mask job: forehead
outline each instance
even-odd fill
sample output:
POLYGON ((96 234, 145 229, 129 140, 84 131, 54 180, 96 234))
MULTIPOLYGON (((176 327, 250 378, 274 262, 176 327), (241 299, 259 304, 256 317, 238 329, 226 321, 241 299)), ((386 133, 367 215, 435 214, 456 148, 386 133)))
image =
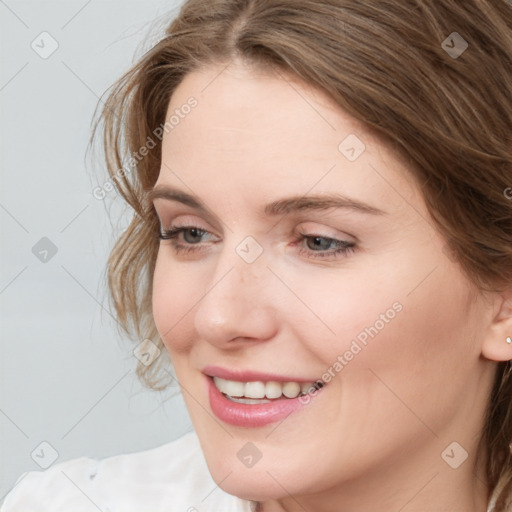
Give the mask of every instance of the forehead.
POLYGON ((411 176, 402 161, 364 127, 362 123, 348 115, 323 92, 285 73, 258 69, 239 62, 228 65, 211 65, 188 74, 172 95, 166 118, 179 116, 179 121, 171 130, 164 134, 161 171, 159 182, 178 184, 180 174, 191 188, 198 192, 207 188, 208 193, 224 190, 228 187, 247 198, 248 190, 257 195, 259 190, 269 199, 276 190, 285 190, 293 194, 304 194, 308 192, 336 191, 361 197, 372 196, 381 203, 401 203, 403 194, 412 198, 415 192, 411 176), (192 98, 197 105, 192 109, 183 108, 192 98), (390 181, 401 189, 400 195, 389 186, 390 181))
MULTIPOLYGON (((324 141, 320 150, 325 151, 329 146, 336 152, 339 135, 339 109, 327 95, 294 77, 277 70, 262 70, 236 60, 227 67, 220 65, 212 65, 187 74, 170 99, 167 117, 180 108, 192 96, 197 99, 198 104, 192 115, 181 124, 200 132, 205 143, 230 136, 230 142, 249 143, 251 149, 260 142, 264 142, 267 151, 272 141, 276 147, 283 143, 309 139, 313 142, 324 141), (249 133, 258 133, 259 139, 250 140, 249 133)), ((344 130, 362 131, 357 121, 346 116, 344 130)), ((168 139, 172 141, 179 137, 181 130, 175 130, 168 139)), ((296 147, 296 151, 300 152, 300 147, 296 147)))

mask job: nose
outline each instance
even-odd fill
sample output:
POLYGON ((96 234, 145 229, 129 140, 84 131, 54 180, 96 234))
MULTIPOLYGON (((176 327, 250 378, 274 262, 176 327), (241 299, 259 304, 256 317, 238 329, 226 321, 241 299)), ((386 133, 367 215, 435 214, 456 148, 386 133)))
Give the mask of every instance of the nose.
POLYGON ((262 257, 249 265, 235 254, 221 271, 220 264, 210 284, 209 290, 203 297, 195 311, 194 324, 198 336, 219 348, 230 349, 238 348, 241 342, 252 341, 265 341, 273 338, 277 331, 278 318, 275 297, 272 297, 272 292, 276 288, 271 283, 273 275, 266 266, 262 257))

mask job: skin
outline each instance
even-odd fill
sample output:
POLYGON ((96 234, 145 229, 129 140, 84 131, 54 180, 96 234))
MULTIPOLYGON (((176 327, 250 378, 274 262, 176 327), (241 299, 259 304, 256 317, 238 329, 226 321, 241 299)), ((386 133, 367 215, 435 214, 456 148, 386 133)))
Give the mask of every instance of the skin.
POLYGON ((176 201, 155 198, 154 205, 164 230, 177 223, 207 231, 206 235, 180 234, 175 242, 200 248, 194 253, 176 253, 171 240, 161 241, 154 275, 153 306, 155 323, 169 353, 212 476, 222 489, 240 498, 258 500, 262 511, 369 512, 486 512, 488 491, 481 464, 477 464, 478 442, 497 361, 512 357, 504 338, 512 331, 510 304, 504 294, 479 294, 456 262, 444 252, 445 242, 430 219, 421 192, 404 160, 333 103, 325 94, 282 72, 266 71, 236 60, 229 65, 210 65, 187 75, 170 99, 168 116, 194 95, 199 105, 163 138, 162 165, 156 186, 167 185, 197 196, 209 209, 207 215, 176 201), (364 328, 372 325, 397 301, 403 309, 338 373, 309 405, 279 423, 257 428, 234 427, 221 422, 211 412, 202 368, 208 364, 316 380, 324 374, 364 328), (262 213, 265 204, 285 197, 336 192, 383 210, 379 215, 342 208, 269 217, 262 213), (352 163, 337 148, 348 134, 356 134, 367 149, 352 163), (249 235, 264 249, 261 255, 250 265, 240 257, 235 248, 249 235), (355 242, 352 252, 329 256, 334 247, 324 241, 320 248, 300 234, 355 242), (252 468, 245 468, 236 454, 250 440, 263 456, 252 468), (469 457, 454 470, 440 455, 455 440, 454 465, 466 451, 469 457))

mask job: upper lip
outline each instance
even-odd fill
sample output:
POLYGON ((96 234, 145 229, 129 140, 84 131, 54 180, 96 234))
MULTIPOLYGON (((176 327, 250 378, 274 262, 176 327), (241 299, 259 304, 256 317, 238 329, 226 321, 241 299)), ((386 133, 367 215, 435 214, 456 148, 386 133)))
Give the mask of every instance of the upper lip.
POLYGON ((262 372, 250 370, 234 369, 225 368, 217 366, 207 365, 201 371, 206 375, 212 377, 217 377, 228 380, 243 382, 261 381, 266 382, 272 381, 279 382, 292 382, 305 383, 321 381, 321 379, 316 378, 308 379, 291 376, 285 376, 266 372, 262 372))

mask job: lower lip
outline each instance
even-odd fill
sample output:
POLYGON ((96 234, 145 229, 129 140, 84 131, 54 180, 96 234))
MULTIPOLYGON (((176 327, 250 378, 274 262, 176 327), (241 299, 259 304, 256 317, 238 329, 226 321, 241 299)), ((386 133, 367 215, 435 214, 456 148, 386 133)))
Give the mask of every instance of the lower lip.
POLYGON ((299 397, 292 399, 285 398, 273 400, 269 403, 255 404, 245 404, 231 401, 217 389, 211 377, 207 377, 207 381, 210 405, 213 412, 219 419, 226 423, 236 426, 252 428, 264 426, 268 424, 280 421, 306 405, 317 396, 321 389, 314 396, 310 395, 307 402, 300 402, 299 397))

